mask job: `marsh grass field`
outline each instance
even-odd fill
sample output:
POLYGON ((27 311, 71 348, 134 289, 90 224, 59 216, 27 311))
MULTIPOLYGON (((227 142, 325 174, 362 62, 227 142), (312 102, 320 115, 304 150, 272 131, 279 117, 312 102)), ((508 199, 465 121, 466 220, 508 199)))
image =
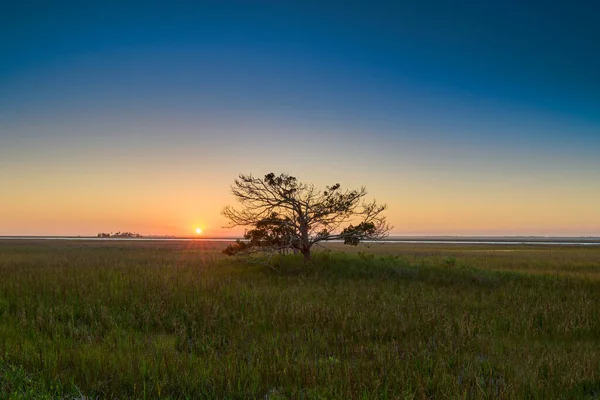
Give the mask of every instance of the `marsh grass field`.
POLYGON ((278 273, 259 265, 247 265, 221 255, 225 243, 212 242, 0 241, 0 399, 86 398, 353 399, 499 398, 503 399, 600 398, 600 246, 386 244, 354 248, 335 245, 314 255, 314 261, 309 267, 293 256, 279 260, 278 273))

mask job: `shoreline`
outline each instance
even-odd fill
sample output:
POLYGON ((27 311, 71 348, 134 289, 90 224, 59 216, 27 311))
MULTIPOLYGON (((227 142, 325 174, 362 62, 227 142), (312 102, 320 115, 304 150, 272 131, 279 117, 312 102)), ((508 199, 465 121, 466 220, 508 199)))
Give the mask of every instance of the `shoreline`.
MULTIPOLYGON (((521 245, 534 244, 557 245, 600 245, 600 237, 545 237, 523 236, 500 236, 496 237, 492 236, 392 236, 381 241, 382 243, 431 244, 492 244, 521 245)), ((0 241, 7 240, 21 240, 25 241, 48 240, 82 241, 99 242, 118 242, 129 241, 150 242, 154 241, 161 242, 194 241, 201 242, 231 242, 243 238, 229 237, 161 237, 155 236, 128 238, 114 237, 108 238, 104 238, 93 236, 0 236, 0 241)), ((340 241, 330 241, 330 243, 342 242, 340 241)))

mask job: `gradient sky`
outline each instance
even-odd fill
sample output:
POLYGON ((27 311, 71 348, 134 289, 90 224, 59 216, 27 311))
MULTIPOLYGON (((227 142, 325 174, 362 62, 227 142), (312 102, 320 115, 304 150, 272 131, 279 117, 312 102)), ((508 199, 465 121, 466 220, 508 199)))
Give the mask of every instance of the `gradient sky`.
POLYGON ((221 207, 233 202, 228 188, 238 173, 286 172, 321 186, 338 182, 349 188, 366 185, 372 197, 388 204, 395 235, 600 235, 600 3, 593 1, 442 1, 394 2, 226 1, 210 2, 3 2, 0 10, 0 235, 86 235, 127 230, 150 234, 189 235, 199 226, 209 235, 236 234, 222 229, 221 207))

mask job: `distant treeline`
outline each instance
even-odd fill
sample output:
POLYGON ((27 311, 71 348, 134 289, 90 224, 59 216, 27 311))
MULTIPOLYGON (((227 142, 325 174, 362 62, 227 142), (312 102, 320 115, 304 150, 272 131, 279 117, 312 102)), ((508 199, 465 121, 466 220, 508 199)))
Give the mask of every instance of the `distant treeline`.
POLYGON ((118 232, 116 233, 98 233, 97 237, 102 238, 139 238, 143 237, 142 235, 138 233, 128 232, 118 232))

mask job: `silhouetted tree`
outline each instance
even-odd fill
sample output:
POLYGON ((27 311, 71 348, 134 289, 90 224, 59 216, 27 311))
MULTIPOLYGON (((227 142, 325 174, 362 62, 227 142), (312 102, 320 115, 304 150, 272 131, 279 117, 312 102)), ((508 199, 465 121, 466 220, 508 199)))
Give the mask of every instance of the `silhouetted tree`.
POLYGON ((285 174, 277 175, 270 173, 261 178, 241 174, 231 187, 231 191, 241 206, 239 210, 228 205, 221 213, 231 221, 227 227, 242 227, 249 228, 245 233, 244 240, 239 240, 225 249, 224 253, 231 255, 246 254, 254 252, 285 252, 289 250, 300 251, 306 261, 310 260, 312 246, 322 241, 341 240, 346 244, 355 245, 365 240, 378 240, 386 237, 391 227, 387 223, 383 212, 387 209, 387 205, 378 205, 375 201, 363 202, 367 192, 365 187, 355 190, 342 190, 339 184, 327 186, 325 190, 318 190, 311 184, 300 183, 295 177, 285 174))
POLYGON ((138 233, 128 232, 122 232, 118 232, 113 234, 105 233, 99 233, 96 237, 103 238, 140 238, 144 237, 142 235, 138 233))

